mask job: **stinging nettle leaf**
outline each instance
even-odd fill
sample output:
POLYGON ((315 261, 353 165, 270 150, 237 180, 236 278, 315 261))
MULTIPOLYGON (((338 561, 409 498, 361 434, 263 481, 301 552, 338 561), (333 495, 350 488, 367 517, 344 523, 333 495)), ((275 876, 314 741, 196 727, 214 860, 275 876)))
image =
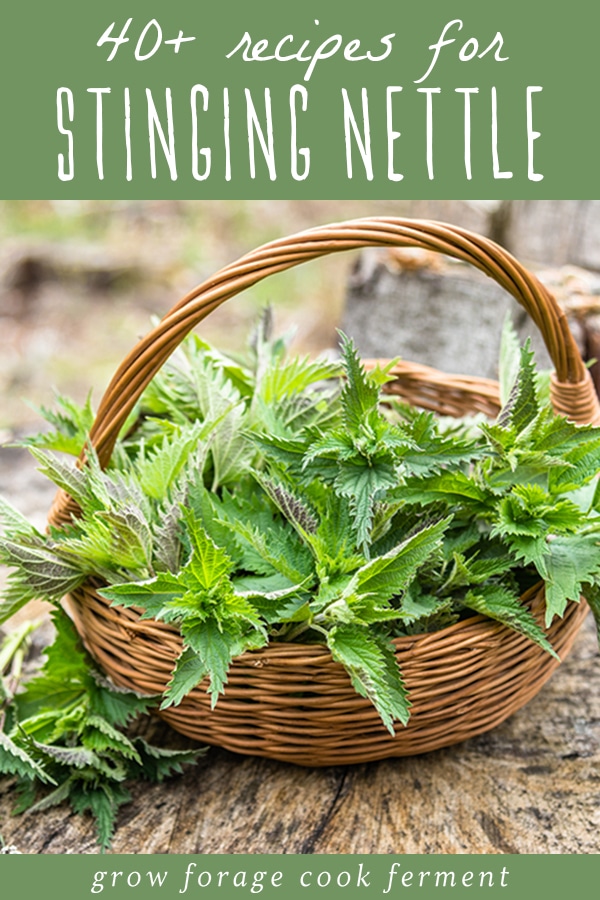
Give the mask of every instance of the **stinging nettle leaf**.
POLYGON ((45 431, 19 442, 21 446, 32 447, 66 453, 78 457, 86 444, 94 419, 94 414, 91 404, 91 394, 89 394, 84 405, 80 405, 64 395, 55 394, 56 409, 50 409, 44 406, 32 407, 42 418, 55 427, 53 431, 45 431))
POLYGON ((386 601, 401 593, 406 589, 420 567, 440 549, 444 533, 450 522, 449 518, 424 527, 411 535, 387 553, 370 561, 357 571, 343 593, 343 597, 371 594, 379 601, 386 601))
POLYGON ((50 757, 53 761, 57 762, 61 765, 73 767, 79 769, 98 766, 99 761, 99 757, 91 750, 84 746, 63 747, 52 745, 48 745, 34 740, 33 745, 45 756, 50 757))
POLYGON ((208 673, 208 667, 192 648, 186 648, 178 658, 162 702, 160 708, 165 709, 172 705, 179 705, 185 696, 201 682, 208 673))
POLYGON ((536 385, 536 372, 534 362, 534 356, 529 339, 521 350, 520 366, 517 376, 507 401, 501 410, 497 419, 497 425, 502 428, 513 428, 520 433, 525 427, 531 423, 538 413, 539 409, 536 385))
MULTIPOLYGON (((138 755, 140 759, 141 769, 139 773, 143 778, 153 782, 161 782, 165 779, 175 774, 182 774, 184 765, 195 764, 200 756, 204 755, 208 748, 202 747, 191 750, 176 750, 156 747, 150 744, 138 735, 133 742, 138 755)), ((137 770, 134 774, 138 774, 137 770)))
POLYGON ((369 379, 360 359, 353 341, 344 334, 339 331, 341 352, 345 375, 347 379, 341 394, 341 401, 345 425, 353 432, 357 431, 361 426, 366 416, 378 406, 380 394, 380 388, 374 379, 369 379))
POLYGON ((164 606, 180 596, 185 590, 177 576, 170 573, 161 573, 155 578, 145 581, 116 585, 99 589, 98 593, 103 597, 111 601, 116 605, 122 605, 128 607, 138 607, 146 611, 142 618, 154 617, 159 616, 164 606))
POLYGON ((304 501, 295 495, 282 484, 271 479, 261 478, 260 482, 270 497, 292 525, 302 533, 312 534, 317 530, 318 522, 315 516, 304 501))
POLYGON ((42 766, 22 747, 18 744, 8 735, 0 731, 0 774, 14 774, 24 778, 33 779, 38 779, 43 783, 55 783, 51 776, 45 772, 42 766))
POLYGON ((209 591, 219 585, 229 576, 233 569, 232 561, 226 552, 215 544, 201 524, 196 519, 190 510, 183 509, 182 514, 188 536, 191 542, 192 554, 181 574, 182 583, 189 589, 196 587, 209 591))
POLYGON ((79 782, 73 785, 69 795, 69 799, 74 811, 81 814, 88 811, 92 813, 95 819, 99 842, 102 848, 109 849, 114 831, 116 818, 119 807, 124 803, 130 802, 131 796, 124 786, 114 783, 104 783, 99 787, 79 782))
POLYGON ((490 617, 525 635, 557 659, 559 659, 548 640, 545 633, 529 610, 519 600, 514 594, 497 585, 490 584, 477 587, 467 592, 464 601, 465 605, 476 612, 490 617))
POLYGON ((348 673, 355 688, 362 696, 367 697, 372 701, 388 731, 394 736, 394 721, 400 721, 403 725, 408 723, 410 705, 392 645, 386 641, 377 637, 367 629, 357 625, 338 625, 327 634, 327 642, 333 658, 342 664, 348 673))
POLYGON ((370 541, 372 526, 376 503, 381 500, 385 492, 396 487, 399 479, 395 468, 388 463, 382 463, 370 465, 363 461, 353 461, 341 465, 334 482, 335 489, 344 497, 348 498, 350 502, 349 508, 353 519, 353 526, 357 535, 357 543, 362 547, 366 547, 370 541))
POLYGON ((507 312, 502 329, 499 359, 499 381, 501 406, 505 407, 509 399, 512 388, 518 377, 521 356, 519 340, 513 324, 511 315, 507 312))

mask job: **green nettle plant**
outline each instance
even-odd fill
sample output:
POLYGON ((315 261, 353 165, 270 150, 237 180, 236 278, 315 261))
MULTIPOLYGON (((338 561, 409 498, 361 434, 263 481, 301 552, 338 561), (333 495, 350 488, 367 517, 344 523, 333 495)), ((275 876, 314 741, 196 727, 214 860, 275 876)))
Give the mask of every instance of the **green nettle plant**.
POLYGON ((0 542, 0 560, 11 569, 0 612, 2 622, 33 598, 52 601, 57 635, 40 674, 22 687, 19 672, 28 628, 10 633, 0 652, 0 669, 3 673, 0 720, 0 771, 18 776, 22 808, 69 800, 75 810, 92 809, 103 845, 109 845, 118 806, 129 798, 124 783, 132 777, 161 778, 196 758, 197 753, 159 750, 125 731, 132 718, 152 707, 176 704, 204 678, 214 706, 226 688, 229 665, 236 656, 274 641, 322 643, 347 671, 356 690, 372 701, 388 731, 409 720, 410 704, 391 641, 394 637, 437 630, 474 614, 483 614, 520 632, 553 654, 545 632, 519 597, 541 578, 545 581, 546 627, 583 593, 600 621, 600 498, 596 477, 600 464, 600 428, 573 425, 552 412, 528 345, 519 351, 510 325, 505 330, 501 360, 502 410, 494 423, 480 418, 447 421, 381 394, 390 368, 365 372, 352 341, 342 335, 340 364, 288 357, 285 340, 272 340, 266 315, 254 336, 247 359, 225 356, 193 335, 148 388, 123 431, 108 469, 103 471, 89 446, 82 468, 73 459, 84 447, 93 417, 89 402, 82 407, 59 397, 59 412, 42 411, 52 428, 27 441, 44 474, 76 500, 82 514, 65 527, 40 533, 4 501, 0 506, 5 535, 0 542), (179 628, 184 645, 163 698, 147 697, 117 688, 96 670, 59 603, 66 594, 91 577, 103 598, 179 628), (40 783, 52 786, 38 800, 40 783))

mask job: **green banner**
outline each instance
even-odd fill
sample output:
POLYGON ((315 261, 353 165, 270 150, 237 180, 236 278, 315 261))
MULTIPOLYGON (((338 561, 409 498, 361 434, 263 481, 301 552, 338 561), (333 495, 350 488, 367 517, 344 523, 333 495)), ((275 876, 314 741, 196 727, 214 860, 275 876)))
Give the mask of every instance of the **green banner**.
POLYGON ((279 856, 269 855, 137 857, 133 855, 102 857, 6 857, 0 865, 4 896, 42 896, 52 884, 52 894, 60 894, 62 900, 76 900, 87 895, 101 895, 108 900, 127 900, 152 897, 156 900, 174 900, 178 898, 236 898, 259 895, 265 898, 329 898, 417 897, 421 900, 442 900, 447 897, 501 897, 507 900, 528 900, 532 895, 549 897, 566 896, 577 885, 577 895, 583 900, 597 896, 597 862, 594 857, 476 856, 402 855, 362 856, 279 856))
POLYGON ((1 99, 4 128, 0 194, 3 198, 373 198, 587 198, 597 193, 596 97, 598 76, 596 46, 600 7, 585 0, 574 0, 556 16, 544 4, 507 0, 502 5, 479 0, 429 0, 428 4, 323 0, 290 5, 270 0, 231 0, 217 8, 180 0, 149 4, 144 0, 109 0, 97 5, 65 0, 57 4, 17 4, 4 7, 1 99))

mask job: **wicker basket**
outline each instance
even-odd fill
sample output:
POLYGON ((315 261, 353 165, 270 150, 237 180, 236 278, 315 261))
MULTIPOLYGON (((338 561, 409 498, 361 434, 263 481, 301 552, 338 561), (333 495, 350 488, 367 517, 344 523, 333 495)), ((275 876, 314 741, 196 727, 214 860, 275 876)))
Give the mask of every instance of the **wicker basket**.
MULTIPOLYGON (((265 756, 305 765, 352 763, 425 752, 461 741, 496 726, 536 694, 558 663, 530 640, 486 618, 476 615, 436 633, 394 640, 413 706, 408 727, 398 726, 395 738, 387 732, 370 702, 356 694, 344 669, 320 646, 277 644, 244 654, 233 663, 225 693, 212 711, 205 684, 193 690, 180 705, 160 713, 175 729, 195 739, 241 753, 265 756)), ((497 281, 525 307, 543 336, 556 369, 552 381, 552 402, 558 411, 581 423, 600 422, 598 399, 563 314, 550 293, 512 257, 493 242, 453 226, 427 221, 395 219, 363 219, 314 229, 262 246, 225 268, 183 298, 121 364, 105 394, 90 436, 102 463, 107 464, 124 421, 144 389, 185 335, 221 303, 271 274, 330 253, 371 246, 416 247, 437 251, 470 263, 497 281)), ((164 691, 181 645, 180 637, 172 627, 140 618, 133 609, 113 608, 97 594, 93 583, 87 583, 68 599, 77 628, 95 659, 118 684, 154 694, 164 691)), ((427 367, 402 362, 394 371, 395 380, 387 387, 415 405, 456 416, 475 409, 494 415, 498 409, 498 389, 495 381, 442 374, 427 367)), ((586 603, 570 604, 563 618, 554 620, 548 638, 564 659, 587 612, 586 603)), ((55 525, 66 521, 77 511, 72 499, 60 491, 49 516, 55 525)), ((542 621, 543 586, 536 587, 524 598, 542 621)))

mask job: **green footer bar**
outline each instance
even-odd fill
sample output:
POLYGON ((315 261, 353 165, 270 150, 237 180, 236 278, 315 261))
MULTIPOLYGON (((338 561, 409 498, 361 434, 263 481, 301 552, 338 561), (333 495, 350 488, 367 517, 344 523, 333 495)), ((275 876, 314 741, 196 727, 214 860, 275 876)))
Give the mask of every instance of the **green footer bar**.
POLYGON ((250 895, 285 898, 370 897, 403 897, 422 900, 429 898, 500 895, 511 900, 529 900, 534 897, 566 896, 576 890, 578 900, 597 897, 598 858, 594 856, 404 855, 353 856, 339 855, 300 856, 294 855, 98 856, 31 856, 6 854, 0 860, 0 883, 3 897, 41 898, 48 894, 66 900, 101 894, 108 900, 134 899, 150 897, 160 900, 179 898, 239 898, 250 895))

